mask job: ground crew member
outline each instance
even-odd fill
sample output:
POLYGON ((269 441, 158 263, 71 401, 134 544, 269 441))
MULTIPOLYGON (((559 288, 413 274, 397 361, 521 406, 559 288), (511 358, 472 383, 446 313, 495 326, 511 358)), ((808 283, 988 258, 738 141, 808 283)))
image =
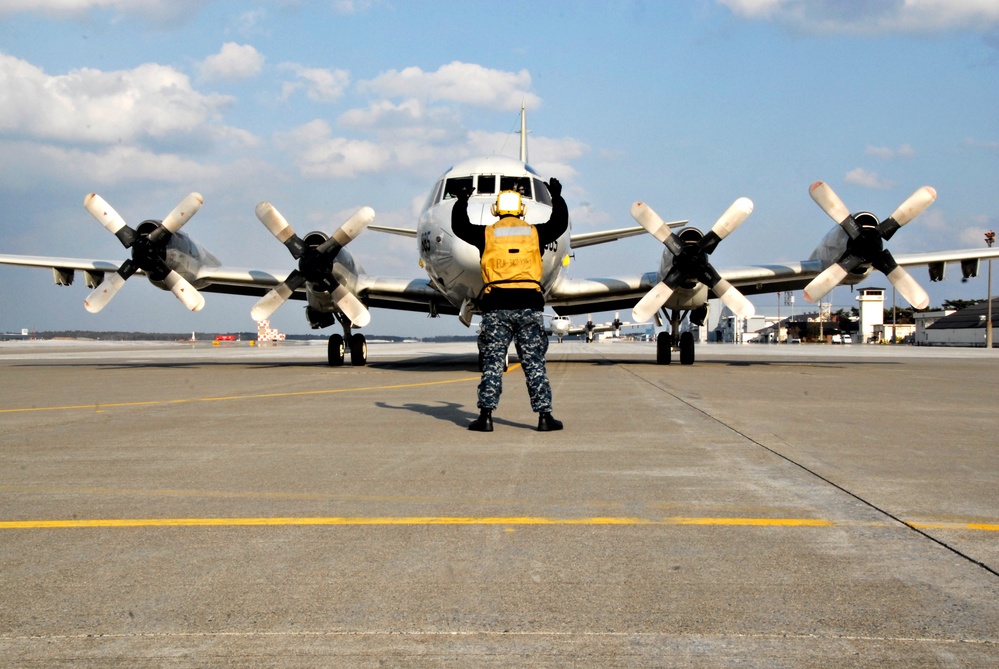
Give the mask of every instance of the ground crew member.
POLYGON ((452 230, 456 236, 479 249, 484 286, 479 305, 483 314, 478 342, 482 371, 478 392, 479 417, 468 426, 471 431, 493 432, 492 412, 497 407, 502 388, 502 379, 509 344, 513 341, 524 370, 532 408, 539 416, 538 431, 562 430, 564 424, 552 417, 552 395, 545 364, 548 339, 543 320, 544 298, 541 287, 542 261, 545 246, 556 241, 568 228, 568 208, 561 195, 562 185, 553 177, 547 186, 552 198, 552 215, 547 223, 535 226, 524 221, 525 208, 520 192, 501 191, 491 212, 500 219, 490 226, 471 225, 466 207, 472 190, 460 191, 452 211, 452 230))

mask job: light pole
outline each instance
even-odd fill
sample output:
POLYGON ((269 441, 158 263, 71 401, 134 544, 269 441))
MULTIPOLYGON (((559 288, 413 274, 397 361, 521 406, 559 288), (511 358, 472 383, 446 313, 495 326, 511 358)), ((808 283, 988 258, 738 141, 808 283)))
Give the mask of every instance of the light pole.
MULTIPOLYGON (((987 312, 986 327, 986 348, 990 350, 993 346, 992 311, 992 258, 988 260, 987 312)), ((985 242, 990 249, 993 245, 995 240, 995 231, 989 231, 985 233, 985 242)))

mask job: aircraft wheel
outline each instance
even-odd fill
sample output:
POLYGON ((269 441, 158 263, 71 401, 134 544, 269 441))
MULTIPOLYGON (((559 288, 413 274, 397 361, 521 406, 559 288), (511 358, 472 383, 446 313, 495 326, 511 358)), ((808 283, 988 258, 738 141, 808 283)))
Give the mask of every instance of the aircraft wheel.
POLYGON ((695 355, 695 341, 692 333, 688 331, 681 334, 679 343, 680 355, 680 361, 682 365, 691 365, 694 363, 695 355))
POLYGON ((350 339, 350 352, 351 364, 354 366, 362 366, 366 365, 367 355, 367 346, 366 339, 363 334, 353 334, 350 339))
POLYGON ((342 366, 344 362, 345 348, 344 338, 338 334, 334 334, 330 336, 328 346, 328 364, 333 367, 342 366))
POLYGON ((670 333, 662 332, 657 337, 656 343, 657 345, 657 354, 656 363, 662 365, 667 365, 671 364, 672 358, 672 337, 670 333))

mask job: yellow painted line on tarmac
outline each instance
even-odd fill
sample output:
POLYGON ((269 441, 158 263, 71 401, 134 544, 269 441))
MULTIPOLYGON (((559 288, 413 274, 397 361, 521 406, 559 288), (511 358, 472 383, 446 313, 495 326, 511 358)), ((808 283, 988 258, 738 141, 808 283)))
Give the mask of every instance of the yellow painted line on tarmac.
MULTIPOLYGON (((801 527, 847 527, 854 523, 808 518, 756 518, 678 517, 659 519, 624 517, 557 518, 524 516, 488 517, 416 516, 412 517, 273 517, 239 518, 156 518, 134 519, 80 519, 0 521, 0 529, 56 529, 79 528, 169 527, 307 526, 574 526, 684 526, 801 527)), ((912 525, 921 529, 943 529, 985 531, 999 531, 999 524, 977 523, 921 523, 912 525)))
POLYGON ((124 527, 193 527, 216 526, 294 526, 317 525, 340 526, 388 526, 395 525, 422 526, 445 525, 484 526, 552 526, 556 525, 569 526, 706 525, 775 526, 830 526, 836 524, 830 521, 809 519, 710 518, 673 518, 658 520, 630 517, 557 518, 520 516, 506 517, 454 517, 423 516, 419 517, 337 517, 213 518, 119 519, 87 519, 0 521, 0 529, 99 528, 124 527))
POLYGON ((911 522, 908 524, 917 529, 930 530, 969 530, 994 532, 999 531, 999 524, 981 523, 940 522, 939 523, 917 522, 911 522))
MULTIPOLYGON (((437 381, 351 388, 321 389, 317 390, 237 395, 214 397, 190 398, 77 405, 69 405, 0 409, 0 414, 26 413, 31 412, 85 410, 101 411, 105 409, 180 404, 203 402, 217 402, 256 399, 265 399, 363 392, 394 390, 460 383, 480 380, 479 376, 437 381)), ((510 366, 508 373, 520 365, 518 363, 510 366)))

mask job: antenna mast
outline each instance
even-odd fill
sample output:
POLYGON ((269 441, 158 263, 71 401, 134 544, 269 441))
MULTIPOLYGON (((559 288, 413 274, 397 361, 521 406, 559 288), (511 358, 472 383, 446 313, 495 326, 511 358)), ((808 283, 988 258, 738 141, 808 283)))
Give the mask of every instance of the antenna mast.
POLYGON ((522 101, 521 116, 520 141, 520 161, 526 164, 528 161, 527 136, 526 121, 526 115, 525 102, 522 101))

